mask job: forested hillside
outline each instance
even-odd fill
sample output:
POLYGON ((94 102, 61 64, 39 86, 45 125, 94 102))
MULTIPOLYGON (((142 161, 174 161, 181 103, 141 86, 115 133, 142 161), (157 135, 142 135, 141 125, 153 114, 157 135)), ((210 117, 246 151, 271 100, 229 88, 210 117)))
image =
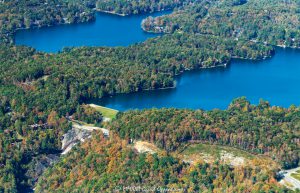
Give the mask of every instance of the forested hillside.
POLYGON ((135 14, 146 13, 171 9, 185 5, 193 1, 194 0, 137 0, 125 1, 103 0, 98 0, 96 4, 96 8, 101 11, 107 11, 113 13, 124 15, 135 14))
MULTIPOLYGON (((175 76, 187 70, 212 67, 229 64, 232 58, 261 59, 272 56, 276 50, 271 46, 281 44, 292 47, 299 47, 299 2, 295 0, 286 1, 274 0, 269 4, 265 1, 252 0, 247 2, 242 0, 180 1, 164 0, 138 1, 70 0, 66 1, 60 0, 2 0, 0 6, 0 192, 20 192, 34 186, 35 182, 32 173, 32 159, 44 155, 61 152, 60 137, 72 127, 68 119, 70 115, 86 122, 99 124, 102 119, 102 115, 82 104, 88 99, 152 89, 173 87, 175 76), (127 47, 96 47, 68 48, 57 54, 49 54, 36 51, 32 48, 13 45, 14 33, 20 28, 29 28, 90 21, 94 18, 95 9, 122 14, 135 14, 176 8, 174 14, 156 19, 150 18, 143 23, 144 29, 156 32, 165 32, 170 34, 127 47), (274 27, 269 26, 273 21, 274 27)), ((180 143, 193 139, 232 146, 238 146, 250 152, 269 155, 285 167, 297 166, 299 159, 299 148, 298 108, 285 109, 245 105, 246 111, 236 110, 204 112, 200 111, 162 110, 159 117, 151 114, 157 110, 121 114, 111 128, 123 138, 141 138, 155 143, 168 151, 174 151, 180 143), (168 130, 160 130, 150 135, 148 130, 154 123, 167 128, 168 120, 159 120, 166 116, 177 117, 172 113, 179 113, 191 118, 184 121, 180 118, 172 122, 174 131, 178 131, 178 135, 168 130), (148 125, 139 123, 136 119, 148 115, 144 120, 148 125), (127 121, 136 131, 126 126, 127 121), (141 128, 135 128, 141 124, 141 128)), ((131 153, 124 147, 125 155, 132 155, 134 166, 139 156, 131 153)), ((229 183, 224 189, 235 188, 232 179, 226 179, 229 183)), ((175 170, 177 165, 167 165, 166 169, 175 170)), ((259 180, 261 185, 272 178, 270 177, 259 180)), ((208 182, 203 189, 215 189, 208 182)), ((214 171, 216 166, 206 166, 209 172, 214 171)), ((262 188, 254 181, 250 183, 257 188, 262 188)), ((229 176, 237 176, 233 171, 229 170, 229 176)), ((180 163, 179 168, 191 167, 180 163)), ((178 181, 180 176, 172 174, 178 181)), ((111 190, 107 187, 101 187, 105 190, 111 190)), ((184 170, 184 175, 191 175, 184 170)), ((212 173, 210 178, 217 178, 212 173)), ((215 186, 221 189, 221 184, 215 186)), ((162 183, 159 179, 155 183, 162 183)), ((257 173, 253 175, 262 176, 257 173)), ((82 188, 86 188, 83 183, 82 188)), ((55 188, 60 188, 58 184, 55 188)))
MULTIPOLYGON (((190 165, 183 162, 177 158, 169 155, 147 154, 138 154, 125 140, 121 140, 117 135, 113 135, 109 139, 105 139, 101 133, 97 133, 90 142, 89 141, 76 149, 64 158, 54 167, 48 170, 43 177, 39 180, 36 190, 38 192, 54 192, 52 191, 64 192, 130 192, 146 190, 153 192, 163 192, 167 190, 170 192, 268 192, 288 192, 288 190, 279 186, 274 177, 274 172, 261 167, 254 168, 248 167, 232 168, 228 165, 221 165, 217 162, 211 165, 204 163, 199 163, 195 165, 190 165)), ((134 126, 139 127, 139 124, 134 126)))
MULTIPOLYGON (((55 110, 47 111, 35 106, 30 107, 24 104, 20 107, 17 106, 16 98, 11 100, 3 96, 0 100, 0 192, 15 192, 19 191, 22 192, 34 185, 36 173, 35 169, 37 166, 32 163, 33 158, 38 159, 46 155, 60 153, 61 149, 61 136, 71 128, 71 124, 66 117, 62 116, 57 112, 55 110)), ((90 123, 99 123, 101 120, 101 115, 93 109, 85 106, 78 106, 73 115, 76 119, 90 123)), ((20 100, 26 100, 26 96, 19 94, 20 100)))
POLYGON ((159 32, 172 33, 176 31, 182 31, 192 33, 206 34, 228 38, 233 38, 236 40, 250 40, 254 42, 260 42, 273 45, 277 45, 291 47, 300 47, 300 2, 296 0, 284 1, 286 0, 275 0, 271 1, 267 0, 252 0, 246 1, 242 0, 228 1, 202 1, 200 0, 190 4, 172 14, 155 18, 147 18, 143 23, 143 28, 148 31, 159 32))
POLYGON ((62 24, 67 24, 91 21, 95 18, 94 16, 95 10, 109 12, 125 15, 145 13, 170 9, 181 6, 185 3, 191 1, 189 0, 145 0, 140 1, 135 0, 125 1, 101 0, 4 0, 0 2, 0 43, 13 42, 13 35, 18 29, 50 26, 62 24))
POLYGON ((144 43, 139 44, 125 48, 78 48, 71 50, 67 50, 59 54, 47 54, 36 52, 32 49, 24 47, 12 47, 2 46, 0 51, 1 71, 1 87, 2 95, 15 100, 16 110, 20 110, 22 106, 34 107, 43 111, 47 110, 57 109, 60 115, 73 112, 77 103, 81 102, 85 99, 107 96, 119 93, 126 93, 150 89, 169 87, 173 86, 174 76, 186 70, 195 69, 206 67, 212 67, 229 63, 232 57, 261 59, 272 54, 275 51, 270 47, 249 42, 238 42, 226 40, 221 40, 216 37, 211 37, 183 34, 179 34, 175 36, 166 35, 161 38, 148 40, 144 43), (224 43, 219 45, 220 40, 224 43))
POLYGON ((50 26, 61 24, 84 22, 91 21, 94 17, 92 10, 90 8, 78 1, 72 3, 62 0, 4 0, 2 3, 0 0, 0 42, 12 42, 13 38, 13 34, 17 29, 37 27, 50 26))
MULTIPOLYGON (((25 186, 33 184, 23 181, 24 177, 17 173, 22 166, 26 172, 25 165, 30 162, 32 156, 37 154, 58 152, 60 148, 59 138, 71 127, 65 117, 81 111, 79 105, 86 99, 131 92, 168 87, 173 87, 174 76, 187 69, 195 69, 203 67, 211 67, 228 63, 232 57, 251 58, 260 59, 273 53, 273 48, 248 42, 238 42, 223 40, 224 45, 219 45, 219 39, 215 37, 208 38, 204 36, 191 36, 187 34, 179 34, 175 36, 166 36, 162 38, 150 40, 144 43, 125 48, 83 48, 68 50, 59 54, 46 54, 37 52, 30 48, 10 46, 1 46, 0 53, 1 68, 0 81, 1 98, 4 104, 0 127, 2 133, 0 137, 2 144, 2 152, 1 156, 2 172, 6 173, 10 165, 7 161, 15 161, 14 165, 10 170, 18 186, 25 186), (20 158, 15 158, 11 156, 20 154, 20 158), (32 128, 36 124, 40 125, 32 128)), ((4 187, 11 182, 11 179, 5 179, 4 187)), ((95 116, 95 120, 100 118, 95 116)))
POLYGON ((263 101, 257 106, 251 105, 244 97, 233 101, 227 110, 198 111, 188 110, 166 109, 159 109, 136 111, 131 111, 118 114, 117 118, 112 124, 110 129, 115 131, 123 138, 127 140, 145 140, 153 143, 169 152, 175 151, 180 145, 195 141, 215 144, 226 145, 236 147, 257 154, 263 154, 268 156, 275 160, 285 168, 296 167, 299 163, 299 148, 300 142, 299 137, 300 127, 300 113, 299 108, 293 107, 286 109, 278 107, 271 107, 268 102, 263 101))

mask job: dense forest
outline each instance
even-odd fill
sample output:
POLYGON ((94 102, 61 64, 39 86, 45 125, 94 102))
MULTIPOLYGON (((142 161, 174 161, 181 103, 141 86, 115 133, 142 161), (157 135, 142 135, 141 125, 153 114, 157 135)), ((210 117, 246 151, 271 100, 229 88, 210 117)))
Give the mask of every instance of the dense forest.
POLYGON ((13 42, 13 35, 18 29, 51 26, 61 24, 67 24, 91 21, 96 18, 94 17, 95 10, 104 11, 125 15, 145 13, 170 9, 181 6, 190 1, 191 0, 138 0, 125 1, 103 0, 2 0, 0 3, 0 43, 13 42))
POLYGON ((246 40, 250 40, 254 42, 260 42, 273 45, 277 45, 291 47, 300 47, 300 2, 296 0, 285 1, 281 0, 276 0, 271 2, 267 0, 252 0, 248 2, 242 0, 236 1, 197 1, 177 11, 172 14, 155 18, 150 17, 144 20, 143 27, 146 31, 172 33, 176 31, 182 31, 192 33, 208 34, 228 38, 233 38, 237 41, 241 39, 246 40))
MULTIPOLYGON (((68 116, 62 116, 53 110, 48 113, 42 111, 38 108, 26 106, 24 104, 19 112, 15 110, 15 100, 12 100, 12 105, 7 98, 3 97, 0 104, 0 192, 7 191, 12 192, 21 191, 21 192, 34 185, 35 181, 34 177, 36 174, 35 168, 36 166, 32 164, 33 158, 38 159, 48 154, 53 154, 60 153, 61 149, 61 136, 71 128, 71 123, 67 120, 68 116)), ((101 114, 90 108, 85 106, 77 106, 73 115, 77 120, 84 121, 88 123, 99 123, 102 118, 101 114)))
POLYGON ((37 192, 114 192, 141 192, 145 190, 152 192, 253 192, 288 192, 288 190, 278 185, 274 177, 275 172, 259 167, 255 168, 247 167, 233 168, 228 165, 222 165, 217 162, 213 164, 199 163, 195 165, 190 165, 183 162, 178 158, 165 154, 160 155, 156 154, 140 154, 135 151, 126 140, 122 140, 115 134, 108 139, 104 138, 102 134, 98 133, 93 136, 93 139, 85 143, 66 156, 57 164, 52 169, 51 167, 39 181, 36 188, 37 192))
MULTIPOLYGON (((25 176, 21 175, 16 171, 24 172, 19 168, 23 167, 26 171, 26 165, 30 162, 31 156, 38 154, 58 152, 60 148, 60 137, 71 127, 66 118, 75 113, 74 117, 80 117, 88 123, 102 118, 95 116, 90 118, 91 112, 86 116, 76 116, 85 112, 90 112, 80 110, 80 104, 86 99, 100 97, 122 93, 134 92, 147 89, 154 89, 174 86, 174 76, 186 70, 228 64, 232 57, 262 59, 267 56, 271 56, 274 50, 270 47, 250 42, 239 42, 227 40, 222 40, 216 37, 208 37, 201 35, 178 34, 174 36, 167 35, 161 38, 152 39, 144 43, 124 48, 87 48, 67 49, 59 54, 46 54, 37 52, 33 49, 25 47, 7 46, 1 46, 0 53, 1 70, 0 89, 4 107, 0 118, 4 120, 0 125, 1 129, 2 152, 1 156, 2 172, 7 173, 7 167, 15 168, 11 172, 14 177, 18 187, 32 185, 31 181, 27 183, 25 176), (11 158, 10 154, 16 155, 20 154, 21 158, 11 158), (13 167, 6 161, 15 161, 13 167), (218 44, 221 40, 224 44, 218 44), (35 124, 39 125, 32 128, 35 124)), ((3 188, 9 188, 8 184, 13 180, 4 178, 3 188)))
POLYGON ((13 33, 18 29, 38 27, 49 26, 60 24, 72 23, 85 22, 94 19, 93 11, 87 6, 87 3, 83 4, 78 1, 76 3, 59 0, 16 0, 8 1, 4 0, 2 3, 0 0, 0 42, 13 42, 13 33))
POLYGON ((285 168, 296 167, 299 163, 299 148, 300 142, 299 138, 300 114, 300 109, 293 106, 287 109, 276 107, 271 107, 269 103, 265 101, 261 101, 259 105, 255 106, 250 104, 245 98, 240 98, 233 101, 227 110, 218 110, 206 111, 198 110, 158 109, 135 111, 131 111, 123 113, 119 113, 116 119, 109 128, 116 131, 121 137, 129 141, 131 139, 135 140, 142 139, 153 143, 169 152, 175 151, 180 145, 193 141, 232 146, 257 154, 263 154, 268 156, 275 160, 285 168))
POLYGON ((2 95, 15 100, 15 109, 19 110, 24 105, 37 108, 43 111, 55 108, 62 115, 73 112, 77 103, 89 98, 101 97, 121 93, 126 93, 149 89, 155 89, 173 86, 174 76, 186 70, 196 69, 206 67, 212 67, 229 63, 232 57, 259 59, 269 56, 274 52, 273 48, 250 42, 238 42, 200 35, 177 34, 176 36, 167 35, 156 39, 151 39, 143 43, 124 48, 78 48, 65 51, 59 54, 47 54, 36 52, 32 49, 24 47, 12 47, 2 46, 0 50, 1 74, 0 73, 2 95), (224 44, 218 44, 221 40, 224 44))
MULTIPOLYGON (((253 59, 262 59, 273 56, 275 50, 272 45, 280 44, 292 47, 299 47, 299 2, 295 0, 286 1, 274 0, 269 5, 267 1, 221 0, 201 1, 181 0, 177 1, 167 0, 116 1, 106 0, 65 0, 1 0, 0 6, 0 192, 19 192, 33 187, 35 182, 32 171, 32 159, 41 156, 60 152, 62 135, 72 128, 69 116, 88 123, 100 123, 103 115, 83 104, 87 99, 151 89, 174 87, 174 77, 187 70, 212 67, 229 64, 232 58, 253 59), (21 28, 29 28, 91 21, 94 17, 95 9, 122 14, 135 14, 176 8, 172 15, 155 18, 149 18, 143 22, 143 28, 148 31, 171 33, 169 34, 127 47, 97 47, 67 48, 57 54, 50 54, 38 52, 32 48, 13 45, 14 33, 21 28), (272 22, 277 25, 270 26, 272 22)), ((248 111, 234 110, 206 112, 198 111, 162 110, 161 116, 174 113, 185 114, 196 127, 192 125, 177 127, 170 127, 183 135, 174 137, 169 129, 157 132, 165 136, 162 141, 161 136, 149 137, 149 131, 138 130, 133 132, 125 124, 126 120, 133 126, 140 123, 133 117, 146 116, 145 121, 151 126, 159 117, 151 114, 157 110, 124 113, 118 116, 119 121, 115 122, 111 129, 116 131, 123 138, 141 138, 155 143, 168 151, 174 151, 179 143, 191 140, 200 140, 232 146, 239 146, 243 149, 256 153, 269 155, 286 167, 296 166, 299 161, 299 147, 298 108, 286 109, 246 105, 248 111), (206 122, 202 123, 202 116, 209 116, 209 119, 203 118, 206 122), (249 117, 254 119, 249 121, 249 117)), ((125 153, 134 156, 134 162, 140 155, 130 154, 126 148, 125 153)), ((184 124, 180 118, 171 124, 184 124)), ((162 127, 169 123, 165 120, 161 120, 162 127)), ((207 166, 209 171, 213 171, 215 166, 207 166)), ((208 184, 205 188, 209 190, 215 189, 208 184)), ((168 166, 171 170, 178 166, 168 166)), ((182 164, 178 167, 190 167, 182 164)), ((150 129, 148 125, 144 129, 150 129)))
POLYGON ((101 11, 107 11, 123 15, 137 14, 146 13, 165 10, 172 9, 185 5, 193 1, 194 0, 133 0, 129 1, 123 0, 118 1, 112 0, 98 0, 96 4, 96 8, 101 11))

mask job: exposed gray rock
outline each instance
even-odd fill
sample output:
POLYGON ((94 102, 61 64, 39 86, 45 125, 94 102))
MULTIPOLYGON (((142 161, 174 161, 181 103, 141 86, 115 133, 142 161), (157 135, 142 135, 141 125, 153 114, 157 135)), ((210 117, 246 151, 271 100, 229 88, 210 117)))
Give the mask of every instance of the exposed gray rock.
POLYGON ((31 177, 29 178, 33 179, 31 183, 33 187, 35 183, 36 183, 38 179, 48 167, 54 165, 59 159, 59 155, 57 154, 50 154, 46 155, 45 154, 34 157, 29 166, 29 168, 26 174, 26 176, 31 177))
POLYGON ((75 127, 74 127, 66 133, 63 137, 62 142, 62 154, 65 154, 69 152, 75 144, 77 144, 79 141, 84 142, 84 140, 91 137, 92 131, 93 130, 86 130, 75 127))
POLYGON ((87 139, 91 137, 93 131, 96 130, 101 130, 105 136, 109 136, 109 130, 106 130, 108 129, 92 126, 82 125, 74 123, 73 124, 72 129, 67 132, 63 137, 62 142, 62 155, 63 155, 69 152, 75 144, 76 145, 80 140, 80 142, 84 142, 87 139))

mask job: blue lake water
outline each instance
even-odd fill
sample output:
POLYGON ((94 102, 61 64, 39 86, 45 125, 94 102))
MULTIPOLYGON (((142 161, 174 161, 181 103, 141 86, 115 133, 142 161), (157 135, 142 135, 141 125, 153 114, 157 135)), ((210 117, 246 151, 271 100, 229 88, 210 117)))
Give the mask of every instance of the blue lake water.
POLYGON ((150 14, 135 15, 123 17, 115 15, 97 12, 95 21, 85 23, 66 25, 62 25, 24 30, 18 30, 15 36, 15 44, 20 45, 25 45, 33 47, 40 51, 49 52, 56 52, 60 51, 65 47, 92 46, 127 46, 135 43, 142 42, 149 38, 157 36, 159 35, 144 32, 141 28, 141 21, 148 16, 153 16, 153 17, 171 13, 171 11, 163 11, 150 14))
MULTIPOLYGON (((176 77, 177 85, 176 89, 171 89, 152 91, 147 91, 136 93, 119 95, 112 97, 90 101, 102 105, 120 110, 139 109, 155 107, 159 108, 164 107, 189 108, 194 109, 209 109, 218 108, 225 109, 234 98, 245 96, 254 104, 257 104, 261 98, 270 101, 271 105, 283 106, 288 107, 292 104, 300 105, 300 50, 278 48, 275 55, 271 58, 263 61, 233 60, 231 64, 225 68, 206 69, 195 71, 185 72, 183 75, 176 77)), ((140 27, 141 20, 149 15, 144 15, 125 17, 100 13, 97 13, 96 21, 83 24, 63 25, 38 29, 26 30, 20 30, 16 35, 16 44, 27 45, 46 52, 56 52, 67 46, 125 46, 146 40, 146 39, 157 35, 143 32, 140 27)), ((150 14, 154 17, 168 12, 150 14)))
POLYGON ((229 66, 212 69, 205 69, 187 72, 177 78, 177 87, 173 89, 140 92, 140 93, 125 94, 92 101, 101 105, 120 110, 139 109, 155 107, 159 108, 164 107, 189 108, 194 109, 213 109, 215 108, 226 109, 232 100, 237 97, 246 96, 249 101, 253 104, 258 104, 260 99, 268 100, 272 105, 288 107, 292 104, 300 105, 300 50, 286 49, 280 49, 278 48, 274 57, 263 61, 234 60, 229 66))

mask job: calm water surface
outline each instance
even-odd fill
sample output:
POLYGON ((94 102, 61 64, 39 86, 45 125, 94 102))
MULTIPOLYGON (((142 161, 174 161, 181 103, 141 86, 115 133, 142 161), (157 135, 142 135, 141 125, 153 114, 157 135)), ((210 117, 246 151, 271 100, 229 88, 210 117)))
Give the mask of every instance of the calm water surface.
POLYGON ((65 47, 92 46, 128 46, 128 45, 144 41, 149 38, 154 37, 159 35, 144 32, 141 28, 141 21, 148 16, 153 16, 153 17, 171 13, 171 11, 163 11, 150 14, 146 14, 122 17, 120 16, 104 13, 96 12, 96 20, 92 22, 67 25, 62 25, 24 30, 17 31, 15 38, 15 43, 18 45, 25 45, 33 47, 40 51, 51 52, 57 52, 61 50, 65 47))
MULTIPOLYGON (((274 57, 260 62, 235 60, 230 65, 225 68, 205 69, 197 71, 186 72, 182 75, 176 78, 177 83, 177 87, 173 89, 150 91, 128 94, 124 94, 112 97, 90 101, 102 105, 120 110, 139 109, 155 107, 159 108, 164 107, 189 108, 194 109, 209 109, 218 108, 225 109, 232 100, 237 97, 246 96, 252 103, 257 104, 261 98, 270 101, 272 105, 284 106, 287 107, 293 104, 300 105, 300 50, 286 49, 280 49, 278 48, 274 57)), ((18 44, 31 46, 39 50, 47 52, 56 52, 67 46, 125 46, 146 40, 146 39, 157 35, 146 33, 141 30, 140 25, 142 19, 150 15, 144 15, 125 17, 101 13, 97 13, 96 21, 83 24, 63 25, 38 29, 26 30, 17 31, 15 42, 18 44)), ((153 17, 171 12, 163 12, 151 14, 153 17)))
POLYGON ((258 62, 248 61, 234 60, 230 65, 225 68, 205 69, 197 71, 186 72, 177 78, 177 87, 172 89, 153 91, 148 91, 137 93, 120 95, 92 101, 101 105, 121 110, 150 108, 155 107, 159 108, 164 107, 189 108, 194 109, 211 109, 216 108, 225 109, 234 98, 245 96, 254 104, 257 104, 261 98, 270 101, 272 105, 288 107, 292 104, 300 105, 300 50, 286 49, 277 49, 276 55, 270 59, 258 62))

